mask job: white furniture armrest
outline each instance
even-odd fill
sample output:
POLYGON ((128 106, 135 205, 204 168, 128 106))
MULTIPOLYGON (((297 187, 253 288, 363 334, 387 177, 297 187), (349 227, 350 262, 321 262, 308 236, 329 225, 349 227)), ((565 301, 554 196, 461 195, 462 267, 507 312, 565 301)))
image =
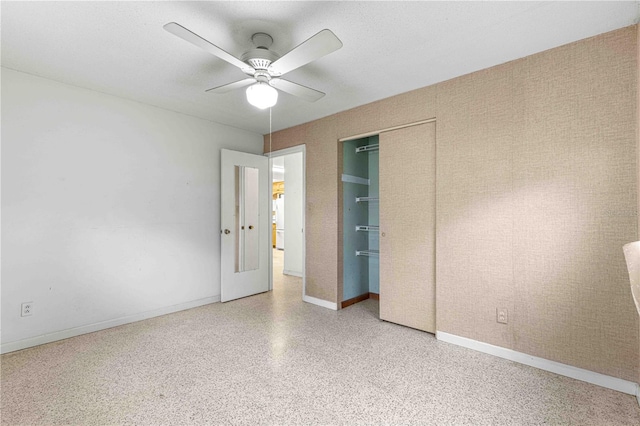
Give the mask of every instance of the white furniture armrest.
POLYGON ((623 246, 625 256, 629 274, 632 294, 639 314, 640 314, 640 241, 630 243, 623 246))

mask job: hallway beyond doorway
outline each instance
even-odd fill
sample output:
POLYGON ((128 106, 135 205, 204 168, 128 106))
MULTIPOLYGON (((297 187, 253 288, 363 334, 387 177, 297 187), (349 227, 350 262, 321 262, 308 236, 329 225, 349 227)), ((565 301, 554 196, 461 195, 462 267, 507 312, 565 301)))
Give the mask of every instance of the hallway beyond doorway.
POLYGON ((283 274, 284 260, 284 250, 273 249, 273 289, 274 293, 279 294, 284 291, 291 291, 292 287, 299 293, 301 293, 302 279, 303 278, 290 275, 283 274))

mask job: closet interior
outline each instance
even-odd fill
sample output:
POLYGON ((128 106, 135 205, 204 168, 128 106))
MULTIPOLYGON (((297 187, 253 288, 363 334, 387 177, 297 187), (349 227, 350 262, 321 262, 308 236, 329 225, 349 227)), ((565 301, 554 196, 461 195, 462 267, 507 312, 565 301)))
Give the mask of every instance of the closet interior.
POLYGON ((369 298, 379 298, 380 319, 433 333, 436 329, 435 322, 435 121, 431 120, 381 132, 379 135, 342 142, 343 156, 343 290, 341 308, 346 307, 369 298))
POLYGON ((342 308, 370 297, 378 299, 379 291, 379 155, 379 136, 374 136, 343 142, 343 172, 342 176, 343 198, 343 287, 342 308))

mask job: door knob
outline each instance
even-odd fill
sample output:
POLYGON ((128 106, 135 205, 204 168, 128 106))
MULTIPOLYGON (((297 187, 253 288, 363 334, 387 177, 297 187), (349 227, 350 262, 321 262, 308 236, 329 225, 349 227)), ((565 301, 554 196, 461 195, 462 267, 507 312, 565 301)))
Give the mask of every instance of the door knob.
POLYGON ((251 230, 255 227, 252 225, 250 225, 249 228, 251 230))
POLYGON ((230 234, 231 231, 229 229, 225 229, 224 232, 226 234, 230 234))

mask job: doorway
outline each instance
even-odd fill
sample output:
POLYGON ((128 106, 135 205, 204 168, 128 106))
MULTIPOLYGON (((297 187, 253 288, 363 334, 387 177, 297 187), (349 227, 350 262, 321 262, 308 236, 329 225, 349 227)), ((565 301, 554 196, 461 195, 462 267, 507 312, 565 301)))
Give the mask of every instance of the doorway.
POLYGON ((274 285, 291 285, 301 281, 303 299, 305 292, 305 172, 306 150, 305 144, 294 147, 272 152, 269 156, 269 167, 272 184, 272 230, 270 234, 270 289, 274 291, 274 285))

